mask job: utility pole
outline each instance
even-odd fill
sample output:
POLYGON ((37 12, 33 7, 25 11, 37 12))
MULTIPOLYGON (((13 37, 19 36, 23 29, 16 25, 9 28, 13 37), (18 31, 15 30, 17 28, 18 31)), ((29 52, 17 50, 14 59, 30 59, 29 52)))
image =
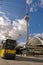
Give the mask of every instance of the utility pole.
POLYGON ((26 22, 26 49, 28 49, 29 38, 28 33, 28 22, 29 18, 28 13, 28 4, 26 2, 26 14, 25 18, 26 22))

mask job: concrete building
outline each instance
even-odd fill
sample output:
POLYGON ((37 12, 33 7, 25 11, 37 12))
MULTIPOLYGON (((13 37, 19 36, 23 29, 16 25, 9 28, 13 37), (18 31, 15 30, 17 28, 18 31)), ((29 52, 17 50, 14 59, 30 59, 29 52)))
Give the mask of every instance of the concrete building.
POLYGON ((34 44, 34 46, 37 45, 43 45, 43 39, 40 37, 35 37, 35 36, 31 38, 30 39, 28 44, 33 46, 34 44))
MULTIPOLYGON (((33 37, 29 39, 28 48, 27 55, 29 55, 30 53, 30 55, 34 52, 33 56, 34 55, 36 55, 37 53, 37 55, 41 54, 42 56, 43 52, 43 38, 34 36, 35 37, 33 37)), ((24 44, 18 44, 17 48, 20 50, 22 50, 23 53, 26 54, 26 43, 24 44)))

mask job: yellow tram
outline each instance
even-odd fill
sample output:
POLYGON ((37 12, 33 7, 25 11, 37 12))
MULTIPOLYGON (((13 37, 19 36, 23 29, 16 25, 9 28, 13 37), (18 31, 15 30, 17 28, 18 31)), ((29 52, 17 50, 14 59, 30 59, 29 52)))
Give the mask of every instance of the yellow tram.
POLYGON ((16 54, 16 44, 17 44, 16 40, 8 39, 4 40, 2 42, 2 47, 0 49, 0 57, 5 58, 14 58, 15 60, 16 54))

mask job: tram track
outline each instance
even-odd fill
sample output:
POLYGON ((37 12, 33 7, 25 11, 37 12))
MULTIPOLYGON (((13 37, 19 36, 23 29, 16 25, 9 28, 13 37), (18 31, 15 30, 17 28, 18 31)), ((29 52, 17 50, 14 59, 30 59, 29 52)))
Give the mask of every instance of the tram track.
POLYGON ((35 65, 43 65, 43 57, 36 57, 30 56, 26 57, 22 56, 16 56, 16 60, 8 59, 6 59, 0 58, 0 65, 32 65, 30 64, 35 65))

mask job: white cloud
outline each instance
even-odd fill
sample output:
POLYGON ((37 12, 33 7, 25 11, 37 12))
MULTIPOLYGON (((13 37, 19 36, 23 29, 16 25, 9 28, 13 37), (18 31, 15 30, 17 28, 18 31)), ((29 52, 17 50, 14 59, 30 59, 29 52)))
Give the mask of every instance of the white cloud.
POLYGON ((2 13, 2 16, 0 16, 0 25, 4 25, 5 26, 11 24, 11 20, 2 13))
POLYGON ((36 12, 38 7, 38 5, 35 1, 35 4, 34 2, 30 8, 30 12, 36 12))
POLYGON ((23 35, 24 37, 24 33, 26 32, 26 21, 23 19, 19 20, 21 19, 19 19, 15 21, 14 20, 12 24, 11 25, 11 20, 7 17, 5 15, 1 15, 3 16, 0 16, 0 32, 1 36, 0 34, 1 39, 4 39, 5 36, 5 38, 10 36, 12 38, 16 40, 20 39, 23 35))
POLYGON ((2 17, 0 17, 0 25, 4 25, 5 26, 9 24, 11 22, 7 22, 7 20, 6 20, 2 17))
POLYGON ((10 20, 8 19, 8 17, 5 16, 5 13, 4 12, 0 12, 1 15, 0 15, 0 40, 5 39, 5 38, 8 34, 11 26, 10 26, 10 20), (6 17, 6 18, 5 18, 6 17), (7 18, 7 19, 6 19, 7 18))
POLYGON ((30 10, 30 12, 36 12, 37 10, 37 8, 33 7, 31 7, 30 10))
POLYGON ((34 33, 33 36, 38 37, 39 37, 43 38, 43 33, 34 33))
POLYGON ((26 0, 26 2, 29 6, 32 2, 32 0, 26 0))
POLYGON ((9 18, 4 15, 2 17, 7 21, 9 22, 10 25, 11 20, 9 18))
MULTIPOLYGON (((43 40, 43 33, 33 33, 32 35, 31 33, 31 37, 29 33, 29 37, 30 36, 29 38, 37 37, 41 38, 43 40)), ((42 40, 42 45, 43 43, 43 42, 42 40)))
POLYGON ((43 0, 36 0, 38 1, 30 0, 26 0, 26 2, 29 6, 30 4, 32 5, 28 8, 30 8, 30 12, 36 12, 40 6, 40 8, 43 8, 43 0))
POLYGON ((5 15, 5 13, 1 11, 0 12, 1 15, 5 15))
POLYGON ((39 6, 43 8, 43 0, 39 0, 40 4, 39 2, 39 6))
POLYGON ((27 44, 24 42, 19 42, 19 45, 18 43, 17 47, 21 46, 22 47, 27 44))
POLYGON ((5 38, 4 34, 3 36, 1 32, 0 34, 0 40, 6 39, 5 38))
POLYGON ((37 37, 41 37, 41 35, 42 34, 38 33, 34 35, 37 37))
POLYGON ((30 12, 33 12, 33 7, 31 7, 30 10, 30 12))
POLYGON ((9 33, 9 36, 11 36, 15 39, 18 39, 23 36, 25 31, 26 31, 26 21, 23 19, 20 20, 19 18, 16 23, 16 21, 13 21, 13 25, 12 23, 13 27, 12 29, 9 33))

